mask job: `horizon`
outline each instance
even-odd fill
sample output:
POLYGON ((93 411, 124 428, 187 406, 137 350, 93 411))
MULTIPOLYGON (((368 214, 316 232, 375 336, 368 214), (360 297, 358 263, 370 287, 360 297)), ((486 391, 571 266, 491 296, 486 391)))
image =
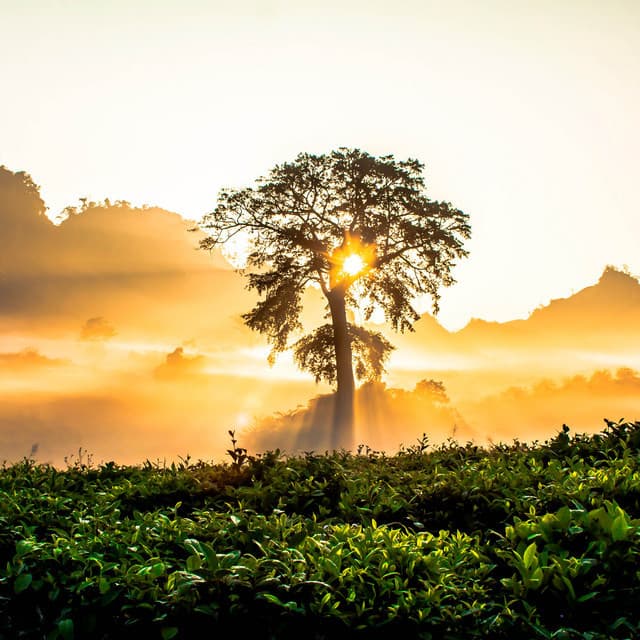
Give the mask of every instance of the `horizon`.
MULTIPOLYGON (((533 306, 533 300, 529 306, 529 310, 523 313, 496 319, 479 316, 469 316, 462 325, 456 321, 447 323, 441 313, 435 314, 430 310, 431 304, 428 300, 424 302, 416 301, 416 307, 421 316, 426 315, 433 316, 441 326, 449 332, 454 333, 462 331, 475 321, 503 324, 518 320, 525 320, 531 317, 536 311, 549 305, 555 301, 569 298, 585 288, 595 285, 610 270, 630 277, 640 282, 640 273, 633 273, 628 264, 619 262, 613 263, 603 262, 599 272, 594 279, 582 281, 574 288, 562 295, 552 298, 550 293, 545 294, 542 301, 533 306)), ((56 217, 51 217, 48 212, 49 208, 44 201, 45 214, 55 227, 61 226, 70 215, 66 211, 76 209, 74 215, 82 215, 87 213, 80 208, 87 205, 92 209, 105 210, 115 206, 123 205, 136 211, 153 213, 156 209, 164 213, 179 216, 185 223, 198 226, 199 221, 186 217, 179 212, 166 209, 159 205, 146 203, 134 204, 125 199, 105 198, 104 200, 92 201, 86 198, 74 205, 68 205, 59 212, 56 217)), ((221 259, 230 270, 238 271, 238 267, 234 264, 233 255, 226 252, 226 246, 215 250, 215 258, 211 260, 211 265, 220 268, 221 259)), ((33 178, 26 169, 13 169, 1 164, 0 167, 14 173, 24 173, 33 178)), ((34 183, 42 196, 42 187, 35 179, 34 183)), ((442 298, 446 296, 447 288, 442 288, 440 294, 442 298)), ((372 320, 373 325, 385 323, 372 320)))

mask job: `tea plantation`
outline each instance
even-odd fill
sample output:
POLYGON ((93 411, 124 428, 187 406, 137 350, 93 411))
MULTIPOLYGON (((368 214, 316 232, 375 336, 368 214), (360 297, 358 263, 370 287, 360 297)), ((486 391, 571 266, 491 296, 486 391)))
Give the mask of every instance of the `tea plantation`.
POLYGON ((572 435, 567 427, 545 444, 514 443, 485 449, 451 442, 433 449, 424 439, 392 456, 360 448, 360 452, 286 457, 276 451, 253 457, 234 443, 229 464, 192 463, 189 459, 169 467, 151 463, 133 467, 109 463, 96 467, 78 460, 64 471, 27 460, 0 468, 0 638, 215 638, 232 633, 239 638, 365 638, 394 637, 434 639, 509 638, 600 639, 640 638, 640 423, 610 422, 598 435, 572 435))

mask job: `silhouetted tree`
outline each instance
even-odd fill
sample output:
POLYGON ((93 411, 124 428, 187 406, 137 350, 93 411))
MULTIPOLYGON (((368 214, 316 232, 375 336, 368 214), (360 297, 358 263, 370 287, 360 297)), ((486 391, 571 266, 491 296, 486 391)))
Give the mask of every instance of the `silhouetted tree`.
MULTIPOLYGON (((33 181, 30 175, 24 171, 16 172, 11 171, 3 165, 0 165, 0 228, 3 238, 15 228, 26 233, 37 228, 52 228, 52 224, 45 214, 46 208, 40 195, 39 188, 33 181)), ((24 241, 28 240, 25 234, 24 241)))
POLYGON ((35 184, 30 175, 22 171, 12 172, 4 166, 0 166, 0 312, 5 305, 10 306, 9 299, 19 296, 20 292, 10 284, 10 280, 19 268, 22 273, 28 273, 35 281, 46 268, 50 242, 55 234, 55 227, 46 214, 46 207, 40 195, 39 187, 35 184))
POLYGON ((266 335, 273 348, 270 357, 293 346, 296 362, 317 378, 337 383, 331 443, 333 447, 352 446, 354 382, 353 357, 356 353, 356 373, 369 380, 378 377, 392 346, 379 334, 348 323, 347 309, 359 306, 368 321, 378 307, 395 330, 411 330, 419 315, 412 305, 417 296, 427 294, 432 298, 434 311, 438 311, 439 287, 454 283, 451 272, 455 259, 468 255, 462 244, 470 235, 468 216, 448 203, 431 201, 426 195, 421 163, 416 160, 397 161, 391 156, 374 157, 360 150, 342 148, 327 155, 300 154, 293 162, 275 166, 254 188, 221 191, 216 209, 201 220, 201 227, 211 234, 200 245, 208 249, 239 240, 247 247, 246 266, 240 270, 248 279, 248 286, 263 297, 243 319, 249 327, 266 335), (290 346, 290 336, 301 330, 302 292, 310 284, 319 287, 325 297, 331 322, 290 346))
POLYGON ((449 398, 446 392, 445 386, 442 382, 431 379, 428 380, 424 379, 418 382, 415 387, 414 392, 417 396, 427 399, 435 403, 445 404, 449 403, 449 398))

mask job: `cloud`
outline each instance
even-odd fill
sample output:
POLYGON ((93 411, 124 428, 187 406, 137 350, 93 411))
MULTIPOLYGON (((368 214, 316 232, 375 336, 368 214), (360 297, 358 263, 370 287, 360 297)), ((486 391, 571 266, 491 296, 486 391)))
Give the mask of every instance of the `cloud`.
POLYGON ((196 376, 202 374, 206 360, 204 356, 198 355, 190 356, 184 355, 184 347, 178 347, 167 355, 164 363, 159 366, 153 371, 156 378, 165 380, 196 376))
POLYGON ((602 428, 604 418, 616 420, 622 418, 634 420, 640 418, 640 374, 631 368, 619 368, 614 372, 604 369, 597 370, 588 375, 581 374, 556 380, 545 378, 530 386, 512 386, 502 391, 475 401, 459 403, 459 409, 470 425, 488 441, 508 441, 516 437, 522 440, 545 440, 565 423, 571 426, 575 431, 590 432, 602 428))
POLYGON ((30 370, 36 368, 43 368, 56 367, 68 364, 68 361, 62 359, 52 358, 41 354, 38 350, 31 348, 27 348, 18 352, 0 353, 0 371, 4 369, 15 370, 30 370))
POLYGON ((90 318, 85 322, 81 330, 80 337, 83 340, 89 340, 96 341, 107 340, 112 337, 114 337, 117 333, 111 323, 103 317, 99 316, 90 318))

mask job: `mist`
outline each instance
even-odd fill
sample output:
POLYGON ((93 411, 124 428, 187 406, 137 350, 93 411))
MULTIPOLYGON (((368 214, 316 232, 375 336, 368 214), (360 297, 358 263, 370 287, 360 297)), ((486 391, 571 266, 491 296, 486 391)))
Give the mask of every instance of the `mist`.
MULTIPOLYGON (((221 253, 198 250, 200 235, 181 215, 154 207, 134 207, 122 201, 88 202, 67 208, 57 225, 48 220, 38 187, 27 174, 0 167, 0 229, 4 241, 0 261, 0 460, 14 461, 28 455, 60 466, 81 450, 95 460, 135 464, 145 460, 173 461, 181 457, 220 461, 229 445, 228 429, 236 429, 241 444, 254 453, 279 448, 290 453, 328 448, 327 429, 333 413, 331 389, 297 370, 287 352, 270 368, 266 340, 245 326, 240 316, 255 304, 243 280, 221 253)), ((364 447, 392 452, 426 435, 434 446, 451 438, 487 445, 498 441, 548 439, 565 423, 579 431, 599 431, 605 419, 637 419, 640 414, 640 351, 629 346, 640 344, 640 283, 628 271, 608 265, 599 280, 567 298, 555 300, 533 311, 528 319, 502 323, 474 320, 458 332, 449 332, 428 312, 416 324, 416 333, 395 334, 386 324, 371 324, 396 346, 382 381, 363 385, 356 393, 356 442, 364 447)), ((318 291, 307 291, 303 321, 316 322, 322 313, 318 291)))

